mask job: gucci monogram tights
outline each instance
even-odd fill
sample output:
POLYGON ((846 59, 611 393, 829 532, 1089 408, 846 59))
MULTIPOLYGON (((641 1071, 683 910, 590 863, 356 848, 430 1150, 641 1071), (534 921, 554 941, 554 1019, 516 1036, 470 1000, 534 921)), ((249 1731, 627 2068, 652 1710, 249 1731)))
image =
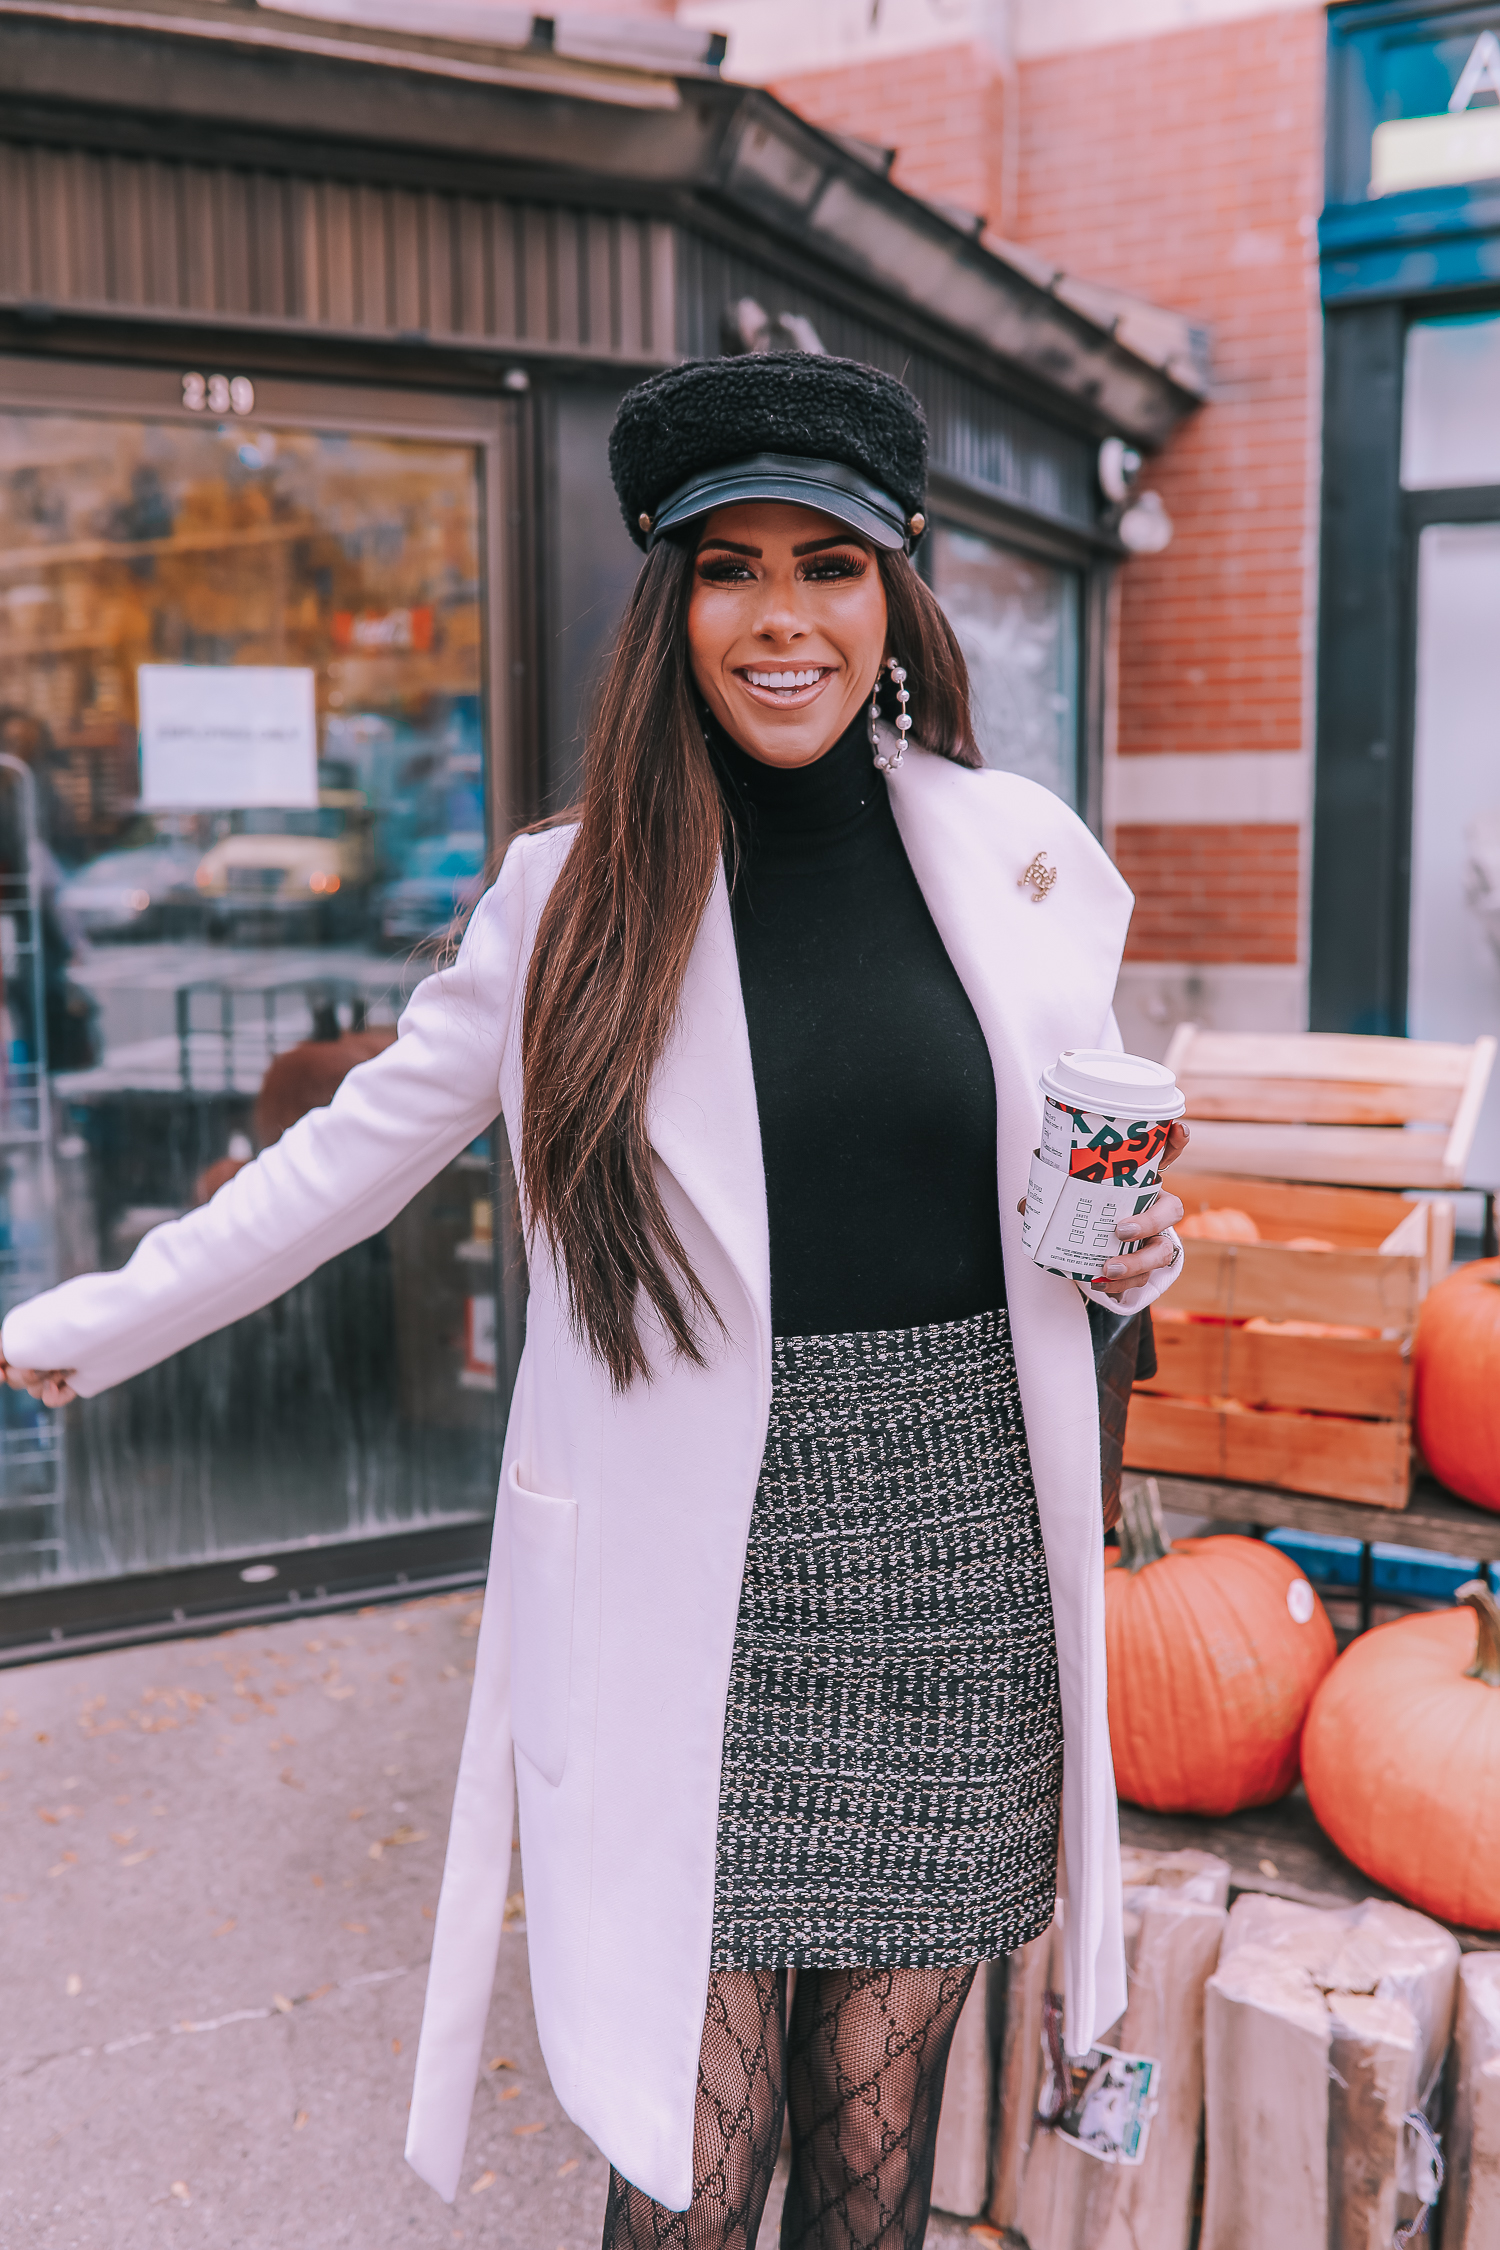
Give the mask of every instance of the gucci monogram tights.
POLYGON ((711 1978, 700 2059, 694 2145, 694 2196, 687 2212, 668 2212, 611 2171, 602 2250, 753 2250, 782 2137, 783 2117, 791 2111, 791 2171, 780 2231, 780 2250, 919 2250, 926 2232, 939 2111, 950 2042, 974 1969, 861 1968, 799 1971, 788 2026, 785 1971, 716 1971, 711 1978))

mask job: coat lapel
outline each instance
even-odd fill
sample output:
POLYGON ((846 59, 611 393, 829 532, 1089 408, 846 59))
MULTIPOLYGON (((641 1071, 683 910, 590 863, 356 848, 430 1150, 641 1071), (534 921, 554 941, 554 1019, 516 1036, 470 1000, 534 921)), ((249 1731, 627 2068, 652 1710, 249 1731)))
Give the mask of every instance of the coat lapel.
POLYGON ((1083 825, 1045 790, 1006 775, 974 775, 917 750, 890 780, 893 806, 910 863, 987 1040, 997 1088, 1000 1216, 1013 1347, 1055 1617, 1065 1743, 1062 1829, 1069 1884, 1065 2036, 1070 2052, 1082 2052, 1125 2002, 1119 1919, 1118 1843, 1105 1709, 1099 1428, 1093 1359, 1084 1305, 1072 1282, 1037 1268, 1022 1246, 1018 1209, 1040 1116, 1039 1071, 1065 1047, 1094 1045, 1103 1037, 1131 903, 1129 890, 1083 825), (1038 904, 1024 877, 1039 852, 1056 874, 1038 904))
POLYGON ((1014 1215, 1041 1112, 1037 1073, 1066 1046, 1094 1045, 1107 1018, 1131 900, 1129 891, 1087 829, 1048 791, 1003 774, 978 775, 913 747, 890 780, 891 801, 904 847, 937 928, 982 1025, 995 1071, 1001 1122, 1002 1172, 1008 1160, 1019 1166, 1019 1179, 1001 1178, 1002 1218, 1014 1215), (1023 878, 1038 854, 1056 873, 1040 901, 1023 878))
POLYGON ((655 1152, 730 1259, 753 1311, 763 1370, 769 1367, 771 1334, 768 1213, 755 1086, 726 879, 720 867, 691 953, 675 1032, 654 1077, 648 1107, 648 1129, 655 1152))

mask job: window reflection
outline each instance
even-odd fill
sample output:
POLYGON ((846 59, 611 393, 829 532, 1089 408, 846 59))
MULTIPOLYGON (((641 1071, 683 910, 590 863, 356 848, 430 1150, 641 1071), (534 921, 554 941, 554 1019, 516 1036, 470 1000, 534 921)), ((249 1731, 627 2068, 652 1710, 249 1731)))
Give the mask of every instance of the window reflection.
MULTIPOLYGON (((1420 533, 1417 575, 1417 643, 1407 1030, 1414 1037, 1464 1043, 1500 1027, 1500 762, 1495 758, 1491 648, 1500 592, 1500 523, 1429 525, 1420 533)), ((1476 1128, 1468 1166, 1471 1184, 1500 1189, 1500 1087, 1492 1083, 1476 1128)))
POLYGON ((1401 481, 1408 490, 1500 484, 1500 422, 1494 407, 1500 392, 1500 312, 1448 316, 1413 322, 1407 334, 1403 399, 1401 481))
MULTIPOLYGON (((485 858, 479 454, 458 443, 79 414, 0 414, 0 899, 5 1021, 0 1036, 0 1295, 6 1305, 66 1273, 123 1263, 150 1226, 194 1207, 392 1037, 399 1009, 455 915, 478 895, 485 858), (178 699, 159 728, 154 701, 169 686, 178 699)), ((245 1322, 67 1417, 65 1433, 11 1392, 0 1410, 0 1582, 154 1566, 486 1510, 493 1502, 497 1405, 490 1147, 482 1142, 432 1183, 394 1225, 245 1322)))
POLYGON ((1017 552, 983 536, 939 524, 931 534, 931 571, 935 590, 955 630, 969 668, 973 711, 979 744, 988 763, 1040 782, 1073 806, 1078 800, 1078 700, 1079 582, 1075 573, 1017 552))

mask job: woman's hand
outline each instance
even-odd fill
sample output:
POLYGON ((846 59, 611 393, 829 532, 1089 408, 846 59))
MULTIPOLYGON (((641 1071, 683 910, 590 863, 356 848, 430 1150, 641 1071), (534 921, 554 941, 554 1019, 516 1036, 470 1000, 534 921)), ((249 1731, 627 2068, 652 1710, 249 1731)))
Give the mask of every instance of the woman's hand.
POLYGON ((25 1390, 42 1404, 52 1408, 59 1408, 73 1401, 77 1395, 70 1384, 73 1369, 45 1371, 19 1368, 9 1363, 0 1347, 0 1373, 10 1387, 25 1390))
MULTIPOLYGON (((1120 1221, 1115 1230, 1124 1242, 1134 1241, 1134 1248, 1108 1260, 1102 1274, 1090 1284, 1096 1292, 1117 1299, 1143 1281, 1153 1270, 1172 1264, 1179 1253, 1160 1237, 1184 1215, 1184 1206, 1176 1196, 1163 1192, 1145 1215, 1120 1221)), ((1190 1139, 1189 1127, 1181 1120, 1172 1123, 1162 1161, 1163 1169, 1180 1158, 1190 1139)), ((1025 1214, 1026 1200, 1022 1197, 1017 1204, 1018 1213, 1025 1214)))
MULTIPOLYGON (((1139 1286, 1154 1270, 1173 1264, 1180 1250, 1162 1239, 1166 1231, 1184 1216, 1184 1205, 1176 1196, 1164 1191, 1145 1214, 1119 1221, 1114 1232, 1133 1247, 1108 1260, 1101 1274, 1090 1284, 1094 1291, 1114 1299, 1139 1286)), ((1185 1121, 1172 1122, 1162 1160, 1163 1169, 1178 1159, 1191 1138, 1185 1121)))

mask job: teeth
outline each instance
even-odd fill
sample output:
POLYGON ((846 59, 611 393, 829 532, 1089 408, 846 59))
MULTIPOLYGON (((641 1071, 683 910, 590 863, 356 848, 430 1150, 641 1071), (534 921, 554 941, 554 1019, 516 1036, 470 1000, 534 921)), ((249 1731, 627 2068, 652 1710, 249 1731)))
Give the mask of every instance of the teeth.
POLYGON ((793 690, 814 684, 822 677, 823 667, 810 670, 779 672, 749 670, 746 675, 750 683, 758 688, 774 690, 793 690))

